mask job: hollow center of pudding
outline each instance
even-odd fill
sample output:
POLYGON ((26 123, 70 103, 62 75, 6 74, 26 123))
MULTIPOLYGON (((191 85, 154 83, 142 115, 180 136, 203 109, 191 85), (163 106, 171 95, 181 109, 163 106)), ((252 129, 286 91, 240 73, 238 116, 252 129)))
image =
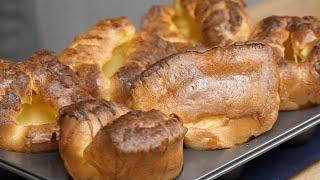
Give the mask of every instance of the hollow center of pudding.
POLYGON ((173 6, 176 11, 178 15, 177 17, 173 19, 173 21, 182 34, 188 39, 190 43, 194 45, 199 43, 203 40, 201 27, 200 27, 199 23, 184 10, 179 2, 180 1, 174 1, 174 2, 173 6))
POLYGON ((57 114, 57 112, 44 101, 41 97, 37 95, 33 95, 31 104, 22 104, 21 111, 17 118, 17 120, 20 124, 25 126, 32 125, 40 125, 44 124, 53 123, 57 114))
POLYGON ((310 52, 313 46, 307 45, 301 49, 295 48, 292 38, 289 35, 289 38, 283 43, 284 49, 285 47, 284 54, 284 58, 287 60, 295 61, 297 63, 303 62, 306 59, 310 52))
POLYGON ((284 50, 284 58, 288 60, 296 61, 297 60, 297 56, 295 54, 292 42, 292 39, 289 37, 283 44, 285 49, 284 50))
POLYGON ((126 44, 123 44, 123 45, 116 47, 113 51, 111 59, 106 63, 103 65, 103 69, 104 75, 108 78, 109 78, 116 73, 119 69, 125 65, 125 60, 126 44))
POLYGON ((113 50, 111 58, 108 60, 105 61, 107 62, 103 65, 102 70, 105 76, 105 77, 109 78, 115 74, 118 70, 126 64, 125 60, 126 50, 127 52, 127 47, 129 43, 133 36, 129 36, 129 35, 123 38, 123 39, 115 49, 113 50))

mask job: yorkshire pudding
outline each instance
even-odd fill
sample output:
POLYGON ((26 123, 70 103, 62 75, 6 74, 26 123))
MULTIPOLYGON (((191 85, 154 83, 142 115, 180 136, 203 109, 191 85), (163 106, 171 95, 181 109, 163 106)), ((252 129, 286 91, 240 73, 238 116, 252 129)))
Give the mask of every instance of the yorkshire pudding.
POLYGON ((110 102, 103 100, 87 100, 89 101, 84 101, 65 107, 60 110, 59 115, 57 119, 61 129, 60 132, 60 136, 59 147, 60 155, 64 161, 65 166, 71 176, 75 179, 92 179, 100 177, 98 171, 90 164, 84 158, 84 151, 87 147, 93 140, 98 131, 104 126, 110 123, 117 118, 122 115, 130 111, 126 107, 120 104, 110 102))
POLYGON ((126 179, 130 176, 130 179, 172 179, 178 176, 182 168, 183 162, 183 138, 187 130, 182 125, 182 123, 177 116, 173 115, 167 116, 156 110, 152 110, 147 112, 137 111, 132 111, 122 116, 109 125, 100 130, 85 152, 86 159, 92 163, 102 175, 104 179, 126 179))
POLYGON ((131 90, 131 96, 127 103, 130 108, 147 111, 153 109, 157 109, 167 114, 174 113, 178 115, 183 120, 184 124, 188 129, 185 139, 185 144, 189 147, 197 149, 207 149, 226 148, 243 143, 253 137, 257 136, 270 129, 271 129, 277 118, 279 105, 278 89, 279 83, 279 77, 276 61, 271 47, 262 43, 246 42, 223 47, 215 47, 211 49, 202 51, 191 51, 184 53, 173 55, 160 61, 141 74, 133 83, 131 90))
POLYGON ((59 129, 55 121, 55 117, 59 109, 64 106, 83 100, 91 98, 81 87, 79 81, 76 76, 70 68, 61 64, 58 60, 56 55, 52 52, 44 50, 40 50, 33 54, 28 60, 20 62, 16 62, 4 60, 0 60, 0 138, 0 148, 12 151, 23 152, 37 152, 53 150, 57 148, 57 138, 59 129))
POLYGON ((122 17, 102 20, 87 32, 76 37, 73 43, 61 53, 60 58, 61 62, 71 67, 84 82, 85 86, 93 97, 99 97, 120 102, 124 101, 128 95, 132 80, 152 64, 169 55, 177 52, 175 47, 169 43, 164 41, 160 37, 143 32, 139 33, 135 33, 135 28, 126 18, 122 17))
POLYGON ((273 47, 278 57, 278 61, 280 74, 280 85, 279 92, 281 101, 280 106, 280 110, 293 110, 308 107, 320 103, 320 54, 320 21, 313 17, 299 17, 277 16, 272 16, 264 19, 255 26, 251 35, 252 39, 267 43, 273 47))
POLYGON ((143 19, 141 23, 141 30, 144 31, 159 35, 162 38, 167 41, 180 44, 190 44, 190 46, 201 43, 205 46, 210 47, 218 45, 227 45, 234 42, 247 40, 249 33, 248 17, 245 8, 245 3, 241 0, 174 0, 173 6, 161 5, 152 6, 143 19))
POLYGON ((90 101, 85 101, 63 108, 60 112, 58 120, 61 128, 60 149, 60 153, 67 169, 73 178, 78 179, 125 179, 129 177, 132 179, 171 179, 177 176, 181 170, 183 159, 183 137, 186 131, 178 117, 174 115, 167 116, 158 111, 154 110, 148 112, 134 111, 127 113, 129 110, 122 105, 102 100, 90 101))

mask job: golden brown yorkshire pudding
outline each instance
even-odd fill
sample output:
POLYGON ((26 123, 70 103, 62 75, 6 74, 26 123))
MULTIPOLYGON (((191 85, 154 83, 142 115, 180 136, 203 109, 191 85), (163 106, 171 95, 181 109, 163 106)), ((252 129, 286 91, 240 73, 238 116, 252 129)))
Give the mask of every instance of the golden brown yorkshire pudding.
POLYGON ((127 113, 129 110, 120 104, 109 102, 102 100, 88 100, 63 108, 60 112, 58 120, 61 128, 60 145, 59 143, 60 154, 68 171, 74 179, 125 179, 129 177, 132 179, 169 179, 177 177, 182 167, 183 149, 182 140, 186 131, 178 117, 173 115, 167 116, 158 111, 154 110, 147 112, 135 111, 127 113))
POLYGON ((57 119, 61 128, 60 132, 60 136, 59 147, 60 155, 64 161, 65 166, 71 176, 75 179, 91 179, 97 178, 98 180, 100 176, 97 170, 84 159, 84 151, 87 147, 93 140, 98 131, 104 126, 110 123, 115 119, 129 111, 126 107, 120 104, 109 102, 102 100, 87 100, 89 101, 84 101, 62 108, 59 113, 59 117, 57 119))
POLYGON ((209 50, 200 52, 192 51, 171 56, 160 61, 141 74, 139 78, 134 81, 131 90, 131 98, 129 98, 128 105, 134 109, 143 110, 157 109, 167 114, 174 113, 181 117, 188 132, 185 138, 185 142, 188 147, 199 149, 205 149, 226 148, 243 143, 252 137, 257 136, 272 128, 273 125, 277 118, 279 105, 278 89, 279 81, 277 65, 273 53, 272 48, 265 44, 252 42, 248 42, 224 47, 216 47, 209 50))
POLYGON ((103 179, 126 179, 130 176, 130 179, 172 179, 178 176, 182 168, 183 162, 183 138, 187 130, 182 125, 182 123, 177 116, 173 115, 167 116, 156 110, 152 110, 147 112, 137 111, 130 112, 122 116, 109 125, 100 130, 85 152, 85 157, 102 175, 103 179))
POLYGON ((276 16, 272 16, 264 19, 255 26, 251 35, 252 39, 267 43, 273 47, 278 57, 280 76, 280 85, 279 92, 281 101, 280 110, 293 110, 311 106, 320 103, 320 75, 319 77, 320 69, 320 21, 313 17, 300 17, 276 16))
POLYGON ((21 62, 17 62, 0 60, 0 148, 13 151, 22 152, 38 152, 52 150, 57 148, 57 138, 59 129, 55 121, 55 117, 58 110, 62 107, 83 100, 91 98, 80 86, 79 80, 70 68, 61 64, 58 60, 56 55, 52 52, 44 50, 40 50, 33 54, 28 60, 21 62))
POLYGON ((73 43, 61 53, 60 58, 61 62, 71 67, 84 82, 85 86, 92 96, 96 97, 100 97, 117 101, 124 101, 128 95, 132 80, 152 64, 167 56, 177 52, 174 46, 155 35, 151 35, 143 32, 139 33, 135 33, 135 28, 126 18, 122 17, 102 20, 87 32, 76 37, 73 43))
POLYGON ((173 6, 162 5, 154 6, 147 12, 141 23, 141 30, 156 34, 168 41, 173 43, 194 45, 200 43, 208 47, 231 44, 232 42, 243 41, 247 40, 249 33, 248 17, 245 8, 245 3, 241 0, 174 0, 173 6))

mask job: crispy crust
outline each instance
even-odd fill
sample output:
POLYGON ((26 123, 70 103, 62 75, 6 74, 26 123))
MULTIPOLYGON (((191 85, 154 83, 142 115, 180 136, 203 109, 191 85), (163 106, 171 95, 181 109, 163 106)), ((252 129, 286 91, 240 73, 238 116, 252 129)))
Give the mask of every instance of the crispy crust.
POLYGON ((79 81, 74 73, 68 67, 61 64, 58 60, 56 55, 52 52, 44 50, 40 50, 35 53, 26 61, 16 63, 11 61, 0 60, 0 123, 0 147, 8 150, 22 152, 38 152, 52 150, 57 148, 57 141, 59 128, 55 123, 39 125, 30 125, 26 126, 20 125, 16 119, 21 109, 21 105, 24 103, 31 103, 32 99, 32 94, 35 93, 43 98, 45 102, 49 104, 53 109, 57 110, 62 107, 76 102, 90 98, 90 97, 81 87, 79 81))
POLYGON ((84 91, 79 80, 76 75, 69 67, 64 65, 60 63, 55 53, 45 50, 40 50, 33 54, 25 63, 31 74, 33 83, 32 82, 33 89, 36 93, 43 97, 45 101, 49 103, 55 110, 59 110, 61 107, 65 106, 91 98, 86 91, 84 91))
POLYGON ((273 47, 278 57, 280 72, 280 87, 279 89, 281 101, 280 110, 293 110, 311 106, 320 103, 320 86, 318 82, 320 81, 319 70, 320 43, 319 39, 320 35, 320 21, 313 17, 300 17, 276 16, 272 16, 264 19, 255 26, 251 35, 252 39, 267 43, 273 47))
POLYGON ((129 154, 138 153, 163 152, 167 149, 167 145, 175 141, 181 140, 186 132, 186 128, 182 127, 182 123, 178 117, 174 115, 168 116, 164 114, 157 110, 152 110, 147 112, 137 111, 132 111, 122 116, 116 121, 115 121, 109 126, 107 126, 101 130, 108 135, 113 145, 119 153, 129 154))
POLYGON ((83 81, 88 92, 90 92, 92 96, 97 97, 106 97, 108 93, 108 88, 106 85, 108 83, 102 72, 102 67, 111 56, 114 49, 123 43, 124 37, 132 35, 135 33, 135 29, 133 25, 124 17, 119 17, 111 19, 106 19, 99 22, 87 32, 83 34, 76 36, 74 40, 69 47, 64 50, 60 55, 60 61, 64 64, 68 65, 76 72, 79 77, 83 81))
POLYGON ((120 117, 111 124, 101 129, 96 136, 85 152, 85 157, 102 175, 104 179, 124 179, 128 177, 131 179, 172 179, 178 176, 182 168, 183 156, 183 138, 187 130, 182 125, 182 123, 177 116, 173 115, 167 116, 156 110, 152 110, 147 112, 137 111, 130 112, 120 117))
MULTIPOLYGON (((249 33, 248 16, 245 9, 246 5, 242 0, 176 0, 175 2, 181 7, 186 14, 196 21, 202 32, 202 41, 201 43, 208 47, 220 45, 227 45, 234 42, 247 40, 249 33)), ((175 20, 179 15, 177 11, 169 6, 162 5, 158 6, 154 6, 150 9, 142 20, 141 25, 142 30, 156 34, 169 41, 177 43, 189 43, 188 38, 184 36, 181 30, 175 23, 175 20)))
POLYGON ((175 113, 184 120, 184 125, 189 129, 185 139, 187 146, 198 149, 208 149, 232 147, 236 144, 243 143, 253 136, 257 136, 270 129, 277 118, 279 105, 278 88, 279 82, 278 71, 274 55, 272 50, 269 46, 259 43, 249 43, 237 44, 226 47, 217 47, 209 50, 195 51, 174 55, 164 59, 157 63, 147 70, 137 79, 134 82, 131 89, 131 96, 127 104, 134 109, 145 110, 158 109, 167 114, 175 113), (243 131, 238 131, 239 127, 243 131))
POLYGON ((127 19, 123 17, 108 19, 102 21, 85 33, 76 37, 73 43, 61 53, 60 58, 63 63, 68 65, 74 69, 78 75, 84 82, 85 86, 92 96, 105 98, 120 102, 126 100, 131 83, 132 80, 149 66, 159 60, 167 56, 177 52, 177 48, 181 49, 185 47, 181 46, 174 47, 174 46, 155 35, 151 35, 144 32, 135 34, 135 28, 127 19), (109 78, 105 76, 102 69, 104 65, 112 56, 114 50, 126 41, 126 51, 124 54, 124 59, 125 66, 119 69, 116 74, 109 78), (128 36, 133 36, 132 39, 122 40, 128 36))
POLYGON ((245 3, 241 0, 224 0, 220 1, 206 0, 200 0, 195 10, 195 18, 201 23, 202 27, 203 37, 207 40, 203 43, 209 47, 217 45, 227 45, 239 41, 243 41, 247 40, 249 33, 248 16, 245 9, 245 3))
POLYGON ((161 37, 167 41, 169 41, 175 43, 179 43, 188 44, 188 40, 180 31, 174 24, 174 23, 173 19, 177 18, 178 15, 176 11, 171 7, 167 5, 156 5, 151 7, 143 18, 141 22, 141 30, 144 31, 159 35, 161 37))
POLYGON ((119 69, 111 78, 111 88, 110 92, 112 100, 119 102, 124 102, 128 97, 130 93, 130 89, 132 81, 137 77, 145 70, 150 66, 160 60, 170 55, 178 52, 178 50, 171 44, 161 39, 160 37, 143 32, 135 35, 128 45, 127 48, 126 59, 128 62, 125 66, 119 69))
POLYGON ((61 127, 60 134, 59 148, 60 154, 69 173, 74 179, 89 179, 95 177, 100 177, 100 175, 93 166, 92 166, 85 160, 83 156, 85 148, 89 145, 97 133, 102 127, 110 123, 115 119, 121 115, 129 111, 129 109, 124 106, 120 104, 110 102, 103 100, 88 100, 62 108, 57 119, 60 126, 61 127))

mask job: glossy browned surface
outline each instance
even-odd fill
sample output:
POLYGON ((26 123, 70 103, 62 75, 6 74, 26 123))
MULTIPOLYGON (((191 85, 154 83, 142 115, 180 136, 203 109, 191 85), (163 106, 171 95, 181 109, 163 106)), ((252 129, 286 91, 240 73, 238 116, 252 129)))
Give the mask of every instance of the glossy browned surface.
POLYGON ((216 47, 208 50, 196 51, 196 50, 171 56, 160 61, 147 70, 137 79, 134 82, 131 89, 131 97, 127 104, 134 109, 145 110, 158 109, 167 114, 175 113, 182 118, 185 126, 189 128, 186 138, 188 146, 199 149, 206 149, 232 147, 236 144, 243 143, 253 136, 257 136, 271 128, 277 118, 279 103, 278 91, 279 83, 278 70, 272 48, 264 44, 252 42, 237 44, 225 47, 216 47), (205 120, 210 118, 217 119, 207 124, 205 120), (209 125, 215 122, 217 125, 209 125))
POLYGON ((43 97, 45 101, 49 103, 55 110, 59 110, 62 107, 91 98, 91 96, 85 91, 82 88, 80 81, 74 72, 67 66, 60 63, 58 59, 56 54, 52 52, 44 50, 38 51, 28 58, 28 60, 24 62, 32 76, 32 81, 33 90, 38 94, 43 97))
POLYGON ((108 93, 108 84, 107 80, 102 71, 102 68, 108 59, 112 57, 112 53, 115 48, 120 45, 126 36, 131 35, 135 33, 135 29, 129 20, 124 17, 118 17, 111 19, 106 19, 99 22, 94 26, 87 32, 79 35, 75 37, 74 41, 60 54, 60 61, 65 64, 71 67, 78 75, 85 85, 86 89, 90 92, 92 96, 97 97, 106 97, 108 93))
POLYGON ((281 101, 280 110, 293 110, 311 106, 320 103, 319 66, 320 49, 319 45, 320 27, 320 21, 313 17, 308 16, 304 17, 272 16, 264 19, 255 26, 252 33, 251 38, 260 41, 270 44, 274 49, 278 57, 278 62, 280 69, 280 89, 279 89, 281 101))
POLYGON ((178 51, 177 49, 184 49, 183 45, 176 47, 160 38, 160 37, 143 32, 135 34, 135 29, 129 20, 123 17, 117 17, 119 18, 106 19, 101 21, 87 32, 81 35, 77 36, 72 44, 60 54, 61 62, 68 65, 73 68, 84 83, 87 90, 95 97, 101 97, 119 102, 123 102, 127 98, 132 80, 148 67, 159 60, 178 51), (123 66, 114 74, 110 77, 106 76, 103 71, 103 67, 111 58, 114 54, 114 51, 118 46, 125 44, 125 51, 123 56, 124 62, 123 66))
POLYGON ((199 21, 202 26, 202 30, 204 39, 204 44, 209 47, 217 45, 225 45, 233 43, 231 42, 243 41, 247 40, 249 31, 248 21, 248 17, 247 13, 245 9, 246 6, 243 0, 223 0, 219 1, 209 0, 198 0, 199 3, 196 6, 194 14, 197 21, 199 21))
POLYGON ((249 33, 248 16, 245 9, 246 5, 242 0, 174 0, 174 6, 178 6, 181 7, 182 11, 175 9, 177 8, 166 5, 156 5, 150 8, 142 20, 141 25, 142 30, 156 34, 165 39, 171 42, 189 44, 188 38, 181 32, 185 30, 180 29, 176 23, 176 20, 181 16, 186 19, 190 19, 195 22, 190 28, 194 28, 195 25, 199 27, 201 35, 200 42, 206 46, 209 47, 220 45, 227 45, 234 42, 247 40, 249 33))
POLYGON ((64 106, 83 100, 91 98, 81 87, 79 81, 73 71, 58 61, 57 57, 53 52, 45 50, 40 50, 33 54, 28 60, 20 62, 15 62, 4 60, 0 60, 0 123, 0 147, 7 150, 23 152, 36 152, 52 150, 57 148, 57 141, 59 129, 55 122, 47 124, 37 125, 27 125, 29 126, 20 125, 16 119, 21 110, 21 105, 24 103, 32 103, 32 95, 35 94, 43 98, 45 102, 49 104, 53 109, 57 110, 64 106))
POLYGON ((127 46, 126 57, 127 64, 123 67, 118 70, 111 78, 111 95, 112 99, 116 101, 123 102, 128 98, 131 85, 132 81, 137 77, 145 70, 150 66, 160 60, 170 55, 178 52, 178 50, 171 44, 161 39, 160 37, 143 32, 136 34, 127 46))
POLYGON ((182 169, 183 157, 183 138, 187 130, 183 126, 179 118, 174 115, 167 116, 156 110, 152 110, 147 112, 137 111, 132 111, 120 117, 111 124, 101 129, 96 136, 93 141, 86 150, 85 157, 102 175, 104 179, 125 179, 129 177, 132 179, 171 179, 177 177, 182 169))
POLYGON ((71 176, 76 179, 87 179, 100 177, 100 175, 93 166, 92 166, 84 159, 83 155, 84 151, 91 142, 99 130, 104 126, 111 123, 113 120, 129 111, 129 109, 120 104, 110 102, 103 100, 88 100, 62 108, 57 119, 61 128, 60 132, 60 136, 59 147, 60 155, 64 161, 64 164, 68 171, 71 176))

